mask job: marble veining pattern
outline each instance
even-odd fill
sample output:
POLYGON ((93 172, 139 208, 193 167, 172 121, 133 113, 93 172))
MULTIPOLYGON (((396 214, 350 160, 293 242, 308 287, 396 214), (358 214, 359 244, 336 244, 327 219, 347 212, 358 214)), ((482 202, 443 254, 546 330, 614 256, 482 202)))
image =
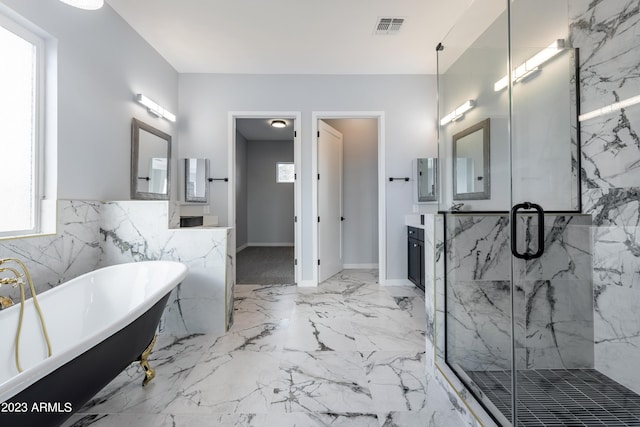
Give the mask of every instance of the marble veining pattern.
MULTIPOLYGON (((70 201, 60 200, 57 205, 58 219, 58 234, 37 237, 10 239, 0 241, 0 258, 13 257, 21 259, 28 267, 34 282, 36 292, 40 293, 67 281, 97 268, 102 251, 98 235, 101 203, 86 201, 70 201)), ((10 295, 16 302, 19 298, 19 290, 8 287, 3 287, 3 295, 10 295)))
MULTIPOLYGON (((529 368, 575 368, 592 367, 594 362, 593 342, 594 322, 591 283, 592 250, 591 245, 591 218, 587 215, 555 216, 546 214, 544 234, 545 251, 541 258, 526 261, 513 258, 516 345, 518 366, 529 368)), ((448 360, 466 370, 508 369, 510 365, 511 331, 511 293, 510 270, 512 261, 509 246, 509 222, 506 216, 449 215, 447 219, 447 288, 437 289, 436 298, 446 302, 448 360)), ((526 230, 537 229, 536 218, 522 214, 517 229, 520 252, 537 249, 537 237, 526 230)), ((439 336, 438 343, 440 357, 444 348, 444 336, 439 336)))
POLYGON ((423 295, 410 287, 385 287, 378 285, 375 271, 354 270, 343 272, 314 289, 285 285, 264 286, 242 285, 234 287, 235 303, 234 324, 226 335, 197 334, 178 339, 168 335, 160 335, 158 350, 152 353, 151 363, 157 367, 157 377, 144 389, 139 384, 140 369, 133 364, 67 422, 65 426, 190 426, 211 425, 248 426, 465 426, 447 394, 434 379, 431 369, 426 369, 425 336, 425 313, 417 307, 425 302, 423 295), (373 321, 372 331, 379 325, 392 322, 391 327, 375 330, 376 339, 365 339, 363 325, 373 321), (415 343, 410 339, 398 339, 397 334, 420 337, 420 341, 415 343), (320 324, 328 325, 325 331, 320 324))
MULTIPOLYGON (((233 257, 229 249, 234 238, 233 229, 227 228, 197 229, 168 229, 169 203, 161 201, 132 201, 112 202, 59 200, 57 204, 57 234, 4 240, 0 241, 0 257, 16 257, 24 261, 31 273, 37 293, 42 292, 97 268, 125 262, 149 260, 179 260, 190 266, 190 273, 183 283, 172 293, 166 309, 161 320, 160 329, 176 335, 186 335, 196 333, 220 333, 233 323, 233 257)), ((19 290, 4 286, 1 293, 12 297, 15 302, 19 299, 19 290)))
POLYGON ((201 229, 168 229, 168 202, 142 201, 122 201, 120 202, 105 202, 101 209, 100 235, 103 249, 99 265, 106 266, 126 262, 152 259, 171 260, 178 260, 189 266, 189 276, 172 292, 160 324, 160 330, 171 334, 182 335, 197 333, 216 333, 224 331, 231 322, 232 309, 228 307, 229 302, 227 296, 233 289, 232 274, 226 273, 231 266, 228 257, 230 230, 225 228, 201 229))
MULTIPOLYGON (((638 358, 640 343, 640 318, 636 315, 640 298, 640 241, 638 234, 640 193, 640 106, 636 105, 581 122, 583 212, 592 214, 594 227, 591 236, 593 248, 593 306, 594 312, 595 368, 635 391, 640 393, 640 371, 628 369, 630 361, 638 358)), ((602 0, 598 1, 571 1, 570 13, 572 22, 570 34, 572 44, 580 49, 580 80, 581 112, 588 112, 640 94, 640 3, 636 0, 602 0)))

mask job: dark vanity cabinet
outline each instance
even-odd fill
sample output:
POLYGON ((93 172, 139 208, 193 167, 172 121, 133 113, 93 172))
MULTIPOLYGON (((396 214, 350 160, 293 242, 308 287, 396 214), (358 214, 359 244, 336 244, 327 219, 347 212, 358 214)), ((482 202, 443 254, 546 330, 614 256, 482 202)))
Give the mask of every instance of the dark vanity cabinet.
POLYGON ((424 229, 408 226, 408 277, 411 282, 424 291, 425 287, 425 267, 424 244, 424 229))

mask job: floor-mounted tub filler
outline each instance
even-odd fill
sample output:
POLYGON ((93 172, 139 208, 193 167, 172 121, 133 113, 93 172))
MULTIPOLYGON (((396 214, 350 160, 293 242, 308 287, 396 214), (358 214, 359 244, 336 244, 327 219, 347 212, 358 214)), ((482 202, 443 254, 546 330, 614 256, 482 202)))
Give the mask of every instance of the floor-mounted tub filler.
MULTIPOLYGON (((145 370, 144 385, 153 378, 154 373, 146 361, 155 339, 156 330, 171 290, 183 280, 188 270, 183 263, 168 261, 146 261, 111 266, 88 273, 58 286, 40 295, 39 300, 51 346, 51 356, 48 356, 48 345, 43 336, 43 324, 31 298, 25 302, 21 334, 19 359, 22 371, 18 370, 13 340, 8 338, 0 348, 0 425, 23 425, 54 426, 60 424, 77 410, 132 362, 139 361, 145 370)), ((0 328, 6 336, 12 337, 20 318, 20 306, 17 304, 0 311, 0 328)))

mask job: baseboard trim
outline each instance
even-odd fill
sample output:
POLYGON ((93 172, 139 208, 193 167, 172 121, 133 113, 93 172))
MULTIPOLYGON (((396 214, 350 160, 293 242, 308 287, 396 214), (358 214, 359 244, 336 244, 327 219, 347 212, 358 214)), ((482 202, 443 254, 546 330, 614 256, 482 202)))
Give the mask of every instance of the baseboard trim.
POLYGON ((299 287, 317 287, 317 284, 312 280, 302 280, 304 281, 300 281, 298 284, 299 287))
POLYGON ((245 249, 249 247, 295 247, 294 243, 246 243, 236 249, 236 253, 238 253, 245 249))
POLYGON ((402 286, 415 287, 415 286, 412 282, 407 279, 387 279, 379 283, 383 286, 402 286))
POLYGON ((288 242, 284 243, 247 243, 246 247, 247 246, 252 247, 294 247, 294 243, 291 243, 288 242))
POLYGON ((371 263, 373 264, 344 264, 343 267, 345 269, 377 269, 379 268, 379 264, 375 264, 371 263))

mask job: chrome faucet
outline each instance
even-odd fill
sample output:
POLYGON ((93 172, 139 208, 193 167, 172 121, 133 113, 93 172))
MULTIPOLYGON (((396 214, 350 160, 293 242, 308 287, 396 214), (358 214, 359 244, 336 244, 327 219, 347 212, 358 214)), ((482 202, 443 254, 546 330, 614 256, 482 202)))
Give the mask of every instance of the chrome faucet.
POLYGON ((460 211, 461 211, 463 206, 464 206, 464 203, 456 203, 458 204, 453 204, 450 209, 450 210, 455 212, 460 211))

